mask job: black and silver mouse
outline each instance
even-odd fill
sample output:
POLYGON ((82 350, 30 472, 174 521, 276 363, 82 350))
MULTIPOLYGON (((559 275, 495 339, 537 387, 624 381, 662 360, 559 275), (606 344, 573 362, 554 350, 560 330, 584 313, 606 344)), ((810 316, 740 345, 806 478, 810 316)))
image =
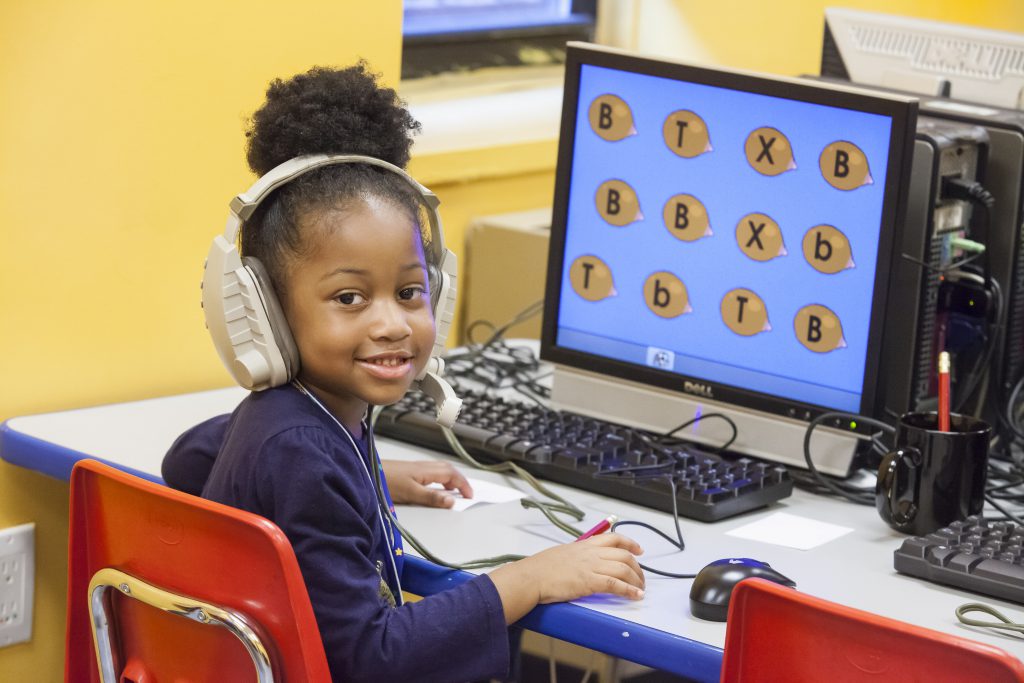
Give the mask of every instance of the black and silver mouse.
POLYGON ((741 580, 753 577, 761 578, 790 587, 795 587, 795 582, 773 569, 767 563, 748 558, 727 558, 714 561, 706 566, 697 573, 690 591, 690 601, 691 611, 694 616, 711 621, 726 621, 728 612, 729 603, 733 589, 741 580))

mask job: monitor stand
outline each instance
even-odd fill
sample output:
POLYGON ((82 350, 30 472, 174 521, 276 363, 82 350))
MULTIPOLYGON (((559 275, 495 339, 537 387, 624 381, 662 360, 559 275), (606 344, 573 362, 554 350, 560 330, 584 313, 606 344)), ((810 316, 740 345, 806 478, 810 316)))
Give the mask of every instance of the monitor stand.
MULTIPOLYGON (((709 399, 692 397, 623 379, 616 379, 556 364, 552 380, 551 407, 657 433, 665 433, 699 414, 724 413, 735 422, 739 435, 728 451, 806 469, 803 452, 803 442, 808 422, 804 420, 746 410, 709 399)), ((812 462, 819 471, 844 478, 851 473, 861 437, 823 426, 815 429, 811 443, 812 462)), ((733 434, 726 421, 708 417, 677 433, 680 437, 711 446, 723 445, 733 434)))

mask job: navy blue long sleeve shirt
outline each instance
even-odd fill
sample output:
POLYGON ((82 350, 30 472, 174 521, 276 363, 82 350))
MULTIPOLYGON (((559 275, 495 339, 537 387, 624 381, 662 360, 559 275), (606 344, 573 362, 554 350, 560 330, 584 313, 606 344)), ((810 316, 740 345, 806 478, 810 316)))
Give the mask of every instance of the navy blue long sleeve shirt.
POLYGON ((381 521, 364 442, 356 439, 357 449, 334 420, 293 386, 285 386, 249 395, 229 418, 214 418, 183 434, 165 457, 163 471, 170 485, 194 490, 209 469, 202 496, 264 516, 277 524, 291 541, 309 592, 334 681, 463 681, 505 676, 509 663, 508 638, 499 593, 486 575, 418 602, 392 607, 384 583, 396 598, 399 594, 391 559, 400 576, 403 556, 396 529, 394 545, 381 521))

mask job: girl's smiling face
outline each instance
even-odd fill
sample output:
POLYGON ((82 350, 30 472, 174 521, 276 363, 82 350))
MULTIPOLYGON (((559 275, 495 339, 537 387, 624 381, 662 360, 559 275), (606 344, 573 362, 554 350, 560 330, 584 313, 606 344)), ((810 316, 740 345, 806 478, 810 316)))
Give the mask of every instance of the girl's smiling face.
POLYGON ((372 197, 362 197, 344 210, 325 210, 302 227, 303 250, 288 262, 283 306, 301 358, 298 379, 315 393, 343 424, 357 435, 368 404, 385 405, 399 401, 428 361, 435 335, 426 264, 420 234, 407 212, 388 202, 372 197))

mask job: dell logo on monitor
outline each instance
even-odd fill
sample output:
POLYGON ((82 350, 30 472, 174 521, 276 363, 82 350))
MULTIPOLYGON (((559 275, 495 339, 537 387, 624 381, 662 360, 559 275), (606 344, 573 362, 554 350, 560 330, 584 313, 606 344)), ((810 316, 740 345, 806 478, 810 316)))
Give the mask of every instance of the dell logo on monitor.
POLYGON ((683 390, 688 393, 698 395, 707 398, 713 398, 713 392, 710 385, 688 381, 684 381, 683 390))

